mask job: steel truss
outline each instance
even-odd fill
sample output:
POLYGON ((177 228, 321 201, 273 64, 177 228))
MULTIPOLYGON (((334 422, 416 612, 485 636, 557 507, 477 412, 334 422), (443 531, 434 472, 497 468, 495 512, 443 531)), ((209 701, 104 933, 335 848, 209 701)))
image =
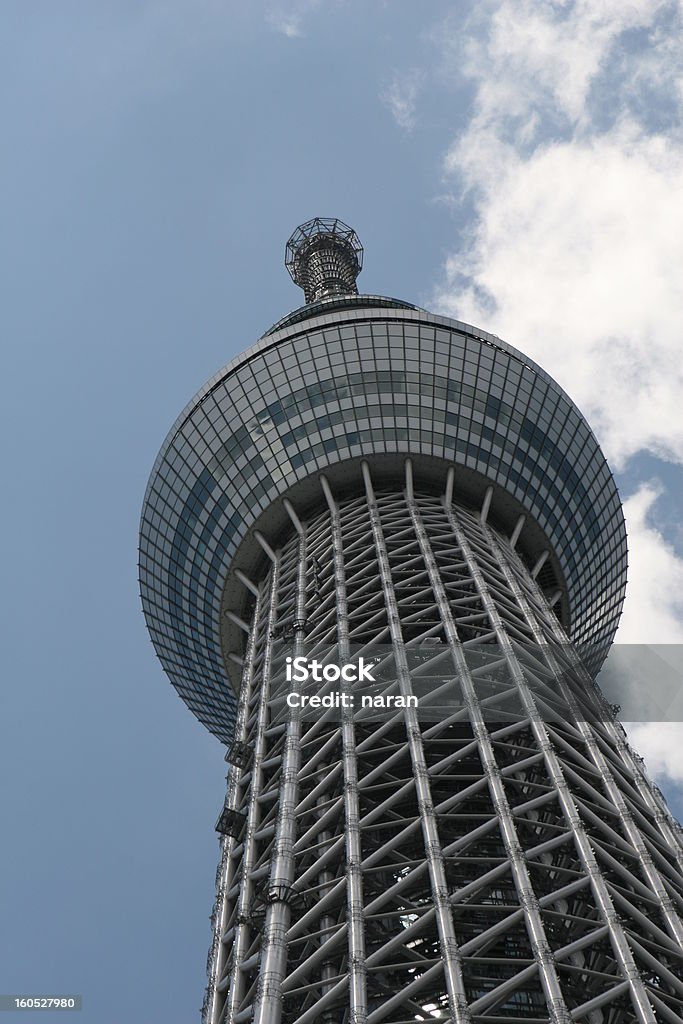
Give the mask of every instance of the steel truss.
POLYGON ((364 492, 338 501, 322 476, 321 509, 304 523, 289 505, 294 532, 272 556, 262 581, 243 580, 256 596, 245 656, 239 716, 226 800, 227 816, 219 870, 205 1014, 207 1024, 412 1024, 423 1019, 465 1024, 517 1021, 604 1024, 683 1021, 683 849, 680 832, 613 719, 581 715, 582 701, 596 690, 543 594, 510 543, 487 524, 488 502, 479 513, 456 504, 451 470, 443 497, 414 492, 410 459, 403 492, 375 489, 368 465, 363 468, 364 492), (429 641, 438 659, 450 659, 450 686, 460 688, 462 706, 439 722, 422 722, 411 708, 378 722, 331 711, 310 722, 293 713, 285 725, 272 720, 273 680, 277 670, 279 636, 310 652, 336 645, 343 660, 353 646, 392 644, 401 692, 411 693, 410 652, 429 641), (467 649, 488 647, 506 667, 525 714, 510 722, 490 720, 467 649), (567 715, 544 714, 552 704, 567 715))
POLYGON ((337 218, 315 218, 298 227, 287 242, 285 257, 285 264, 292 278, 304 291, 306 304, 328 296, 358 294, 356 279, 362 268, 363 248, 355 231, 337 218))

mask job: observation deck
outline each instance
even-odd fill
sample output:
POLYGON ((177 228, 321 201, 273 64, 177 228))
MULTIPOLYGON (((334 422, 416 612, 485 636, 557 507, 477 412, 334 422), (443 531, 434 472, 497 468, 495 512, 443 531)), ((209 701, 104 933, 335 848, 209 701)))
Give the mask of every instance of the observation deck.
MULTIPOLYGON (((482 509, 498 531, 511 537, 573 642, 593 645, 593 669, 598 668, 616 632, 626 583, 626 533, 619 495, 607 464, 587 421, 566 394, 542 368, 494 335, 392 298, 356 294, 348 283, 328 288, 320 270, 314 300, 285 317, 249 349, 214 375, 183 410, 160 449, 147 487, 141 517, 140 580, 143 609, 156 652, 177 692, 202 723, 223 742, 231 740, 245 637, 243 626, 253 599, 248 583, 263 574, 269 549, 281 546, 293 530, 285 498, 302 518, 324 504, 319 474, 324 473, 338 497, 350 496, 362 487, 361 462, 366 459, 378 483, 395 484, 403 479, 405 457, 411 456, 416 488, 435 495, 444 493, 449 468, 455 466, 455 493, 462 504, 482 509)), ((360 265, 354 236, 343 235, 344 258, 360 265)))

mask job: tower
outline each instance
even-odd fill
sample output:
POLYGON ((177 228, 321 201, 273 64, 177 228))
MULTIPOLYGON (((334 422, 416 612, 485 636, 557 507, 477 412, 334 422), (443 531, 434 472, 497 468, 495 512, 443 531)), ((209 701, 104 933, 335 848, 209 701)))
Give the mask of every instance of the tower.
MULTIPOLYGON (((410 1024, 416 1021, 650 1024, 683 1021, 683 848, 680 831, 593 682, 617 628, 625 588, 626 536, 617 489, 590 427, 565 393, 540 367, 495 336, 396 299, 357 293, 363 251, 354 231, 338 220, 317 218, 299 227, 287 245, 286 264, 307 300, 208 382, 177 419, 154 464, 141 515, 140 575, 144 613, 161 663, 187 706, 226 746, 228 792, 216 827, 222 838, 204 1020, 210 1024, 410 1024), (365 654, 382 678, 373 691, 403 698, 387 709, 289 705, 288 658, 355 664, 365 654)), ((322 681, 317 696, 355 689, 322 681)))

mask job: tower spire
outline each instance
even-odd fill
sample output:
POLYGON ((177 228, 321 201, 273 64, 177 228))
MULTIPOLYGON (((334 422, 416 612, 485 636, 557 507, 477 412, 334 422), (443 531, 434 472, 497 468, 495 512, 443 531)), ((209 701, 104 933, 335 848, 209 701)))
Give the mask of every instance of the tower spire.
POLYGON ((285 255, 285 264, 294 282, 303 289, 307 304, 329 296, 358 294, 356 279, 362 268, 363 248, 357 235, 353 229, 337 218, 324 218, 316 217, 299 226, 288 240, 285 255))

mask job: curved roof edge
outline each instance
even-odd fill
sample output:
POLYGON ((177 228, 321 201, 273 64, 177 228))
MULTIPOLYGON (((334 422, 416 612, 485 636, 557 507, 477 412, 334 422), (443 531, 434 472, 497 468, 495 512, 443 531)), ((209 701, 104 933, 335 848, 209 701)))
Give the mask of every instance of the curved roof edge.
POLYGON ((239 367, 285 339, 309 332, 319 326, 323 326, 330 312, 347 312, 349 320, 363 319, 376 311, 378 317, 391 317, 393 312, 397 319, 414 319, 428 322, 434 325, 456 330, 498 348, 554 386, 581 415, 596 443, 600 447, 590 425, 574 401, 555 379, 537 363, 521 351, 495 335, 462 321, 432 313, 419 306, 388 297, 369 295, 349 296, 344 298, 341 306, 334 306, 334 299, 301 307, 277 323, 251 345, 213 374, 185 406, 164 438, 152 468, 142 504, 144 508, 155 471, 161 463, 169 446, 193 411, 223 380, 239 367), (307 309, 320 306, 320 311, 313 309, 304 318, 287 323, 289 316, 307 309))

